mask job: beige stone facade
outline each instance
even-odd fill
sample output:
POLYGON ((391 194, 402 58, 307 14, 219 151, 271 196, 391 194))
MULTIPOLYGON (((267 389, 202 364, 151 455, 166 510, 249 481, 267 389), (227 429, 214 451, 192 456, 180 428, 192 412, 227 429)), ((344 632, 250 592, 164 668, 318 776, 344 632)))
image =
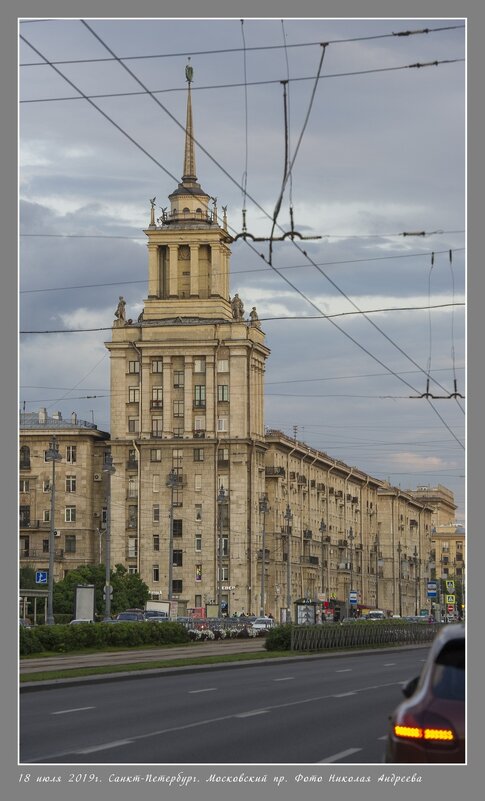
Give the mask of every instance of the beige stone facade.
POLYGON ((102 468, 109 435, 92 424, 77 419, 75 414, 68 420, 62 420, 60 413, 50 417, 44 408, 37 413, 21 413, 20 420, 19 502, 19 550, 20 566, 30 566, 36 570, 47 571, 49 563, 49 539, 51 521, 52 462, 46 461, 45 455, 55 435, 61 459, 55 465, 55 502, 54 525, 55 532, 54 581, 62 579, 67 573, 81 565, 99 563, 104 560, 103 525, 103 509, 106 505, 107 489, 102 468))

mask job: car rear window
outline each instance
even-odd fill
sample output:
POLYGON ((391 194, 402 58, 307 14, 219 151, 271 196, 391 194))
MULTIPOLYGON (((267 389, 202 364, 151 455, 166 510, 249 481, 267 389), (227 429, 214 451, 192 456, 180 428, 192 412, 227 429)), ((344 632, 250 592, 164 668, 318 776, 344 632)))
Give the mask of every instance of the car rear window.
POLYGON ((465 696, 465 643, 464 639, 460 639, 446 643, 437 657, 433 673, 432 682, 432 690, 435 697, 452 700, 464 700, 465 696))

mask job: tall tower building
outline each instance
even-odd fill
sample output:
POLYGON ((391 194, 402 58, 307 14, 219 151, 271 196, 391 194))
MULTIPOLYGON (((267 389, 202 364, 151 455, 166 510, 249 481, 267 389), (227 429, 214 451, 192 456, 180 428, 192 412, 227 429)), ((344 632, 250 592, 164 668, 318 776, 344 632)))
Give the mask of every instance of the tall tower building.
POLYGON ((145 580, 154 598, 178 600, 193 608, 216 602, 230 613, 249 610, 254 597, 261 529, 259 503, 264 490, 264 369, 269 351, 254 309, 248 321, 239 296, 229 297, 230 242, 225 207, 220 218, 216 198, 207 194, 197 182, 191 93, 192 67, 186 67, 187 89, 187 110, 182 180, 169 196, 170 207, 155 219, 155 197, 151 202, 150 222, 145 232, 148 239, 148 295, 136 323, 126 314, 124 301, 121 297, 108 347, 111 367, 111 449, 116 472, 111 479, 111 542, 112 564, 121 563, 145 580))

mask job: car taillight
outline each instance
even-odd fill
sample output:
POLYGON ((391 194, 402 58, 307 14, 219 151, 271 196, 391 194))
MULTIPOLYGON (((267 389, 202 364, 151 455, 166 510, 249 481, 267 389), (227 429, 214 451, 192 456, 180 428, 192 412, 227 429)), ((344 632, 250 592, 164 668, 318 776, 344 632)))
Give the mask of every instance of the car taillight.
POLYGON ((393 727, 393 732, 396 737, 403 739, 408 739, 436 743, 440 742, 449 743, 456 741, 456 735, 454 730, 447 720, 435 714, 426 716, 421 719, 407 713, 393 727))

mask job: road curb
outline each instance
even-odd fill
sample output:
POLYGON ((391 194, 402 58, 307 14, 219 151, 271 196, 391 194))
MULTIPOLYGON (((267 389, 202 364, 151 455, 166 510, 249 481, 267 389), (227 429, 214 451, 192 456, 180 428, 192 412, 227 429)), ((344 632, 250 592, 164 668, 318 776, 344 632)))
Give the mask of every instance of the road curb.
MULTIPOLYGON (((50 679, 38 681, 19 683, 19 692, 22 693, 39 691, 51 689, 61 686, 80 686, 95 683, 102 683, 131 680, 142 678, 159 678, 165 675, 181 675, 194 672, 207 672, 215 670, 253 667, 276 662, 288 663, 321 659, 330 659, 345 656, 353 656, 374 655, 377 650, 381 653, 397 652, 395 646, 376 649, 361 649, 353 651, 337 651, 329 653, 308 654, 295 656, 281 657, 269 657, 265 659, 216 663, 199 665, 181 666, 147 669, 104 674, 70 678, 50 679)), ((429 647, 430 643, 424 643, 405 646, 396 646, 401 650, 415 650, 429 647)))

